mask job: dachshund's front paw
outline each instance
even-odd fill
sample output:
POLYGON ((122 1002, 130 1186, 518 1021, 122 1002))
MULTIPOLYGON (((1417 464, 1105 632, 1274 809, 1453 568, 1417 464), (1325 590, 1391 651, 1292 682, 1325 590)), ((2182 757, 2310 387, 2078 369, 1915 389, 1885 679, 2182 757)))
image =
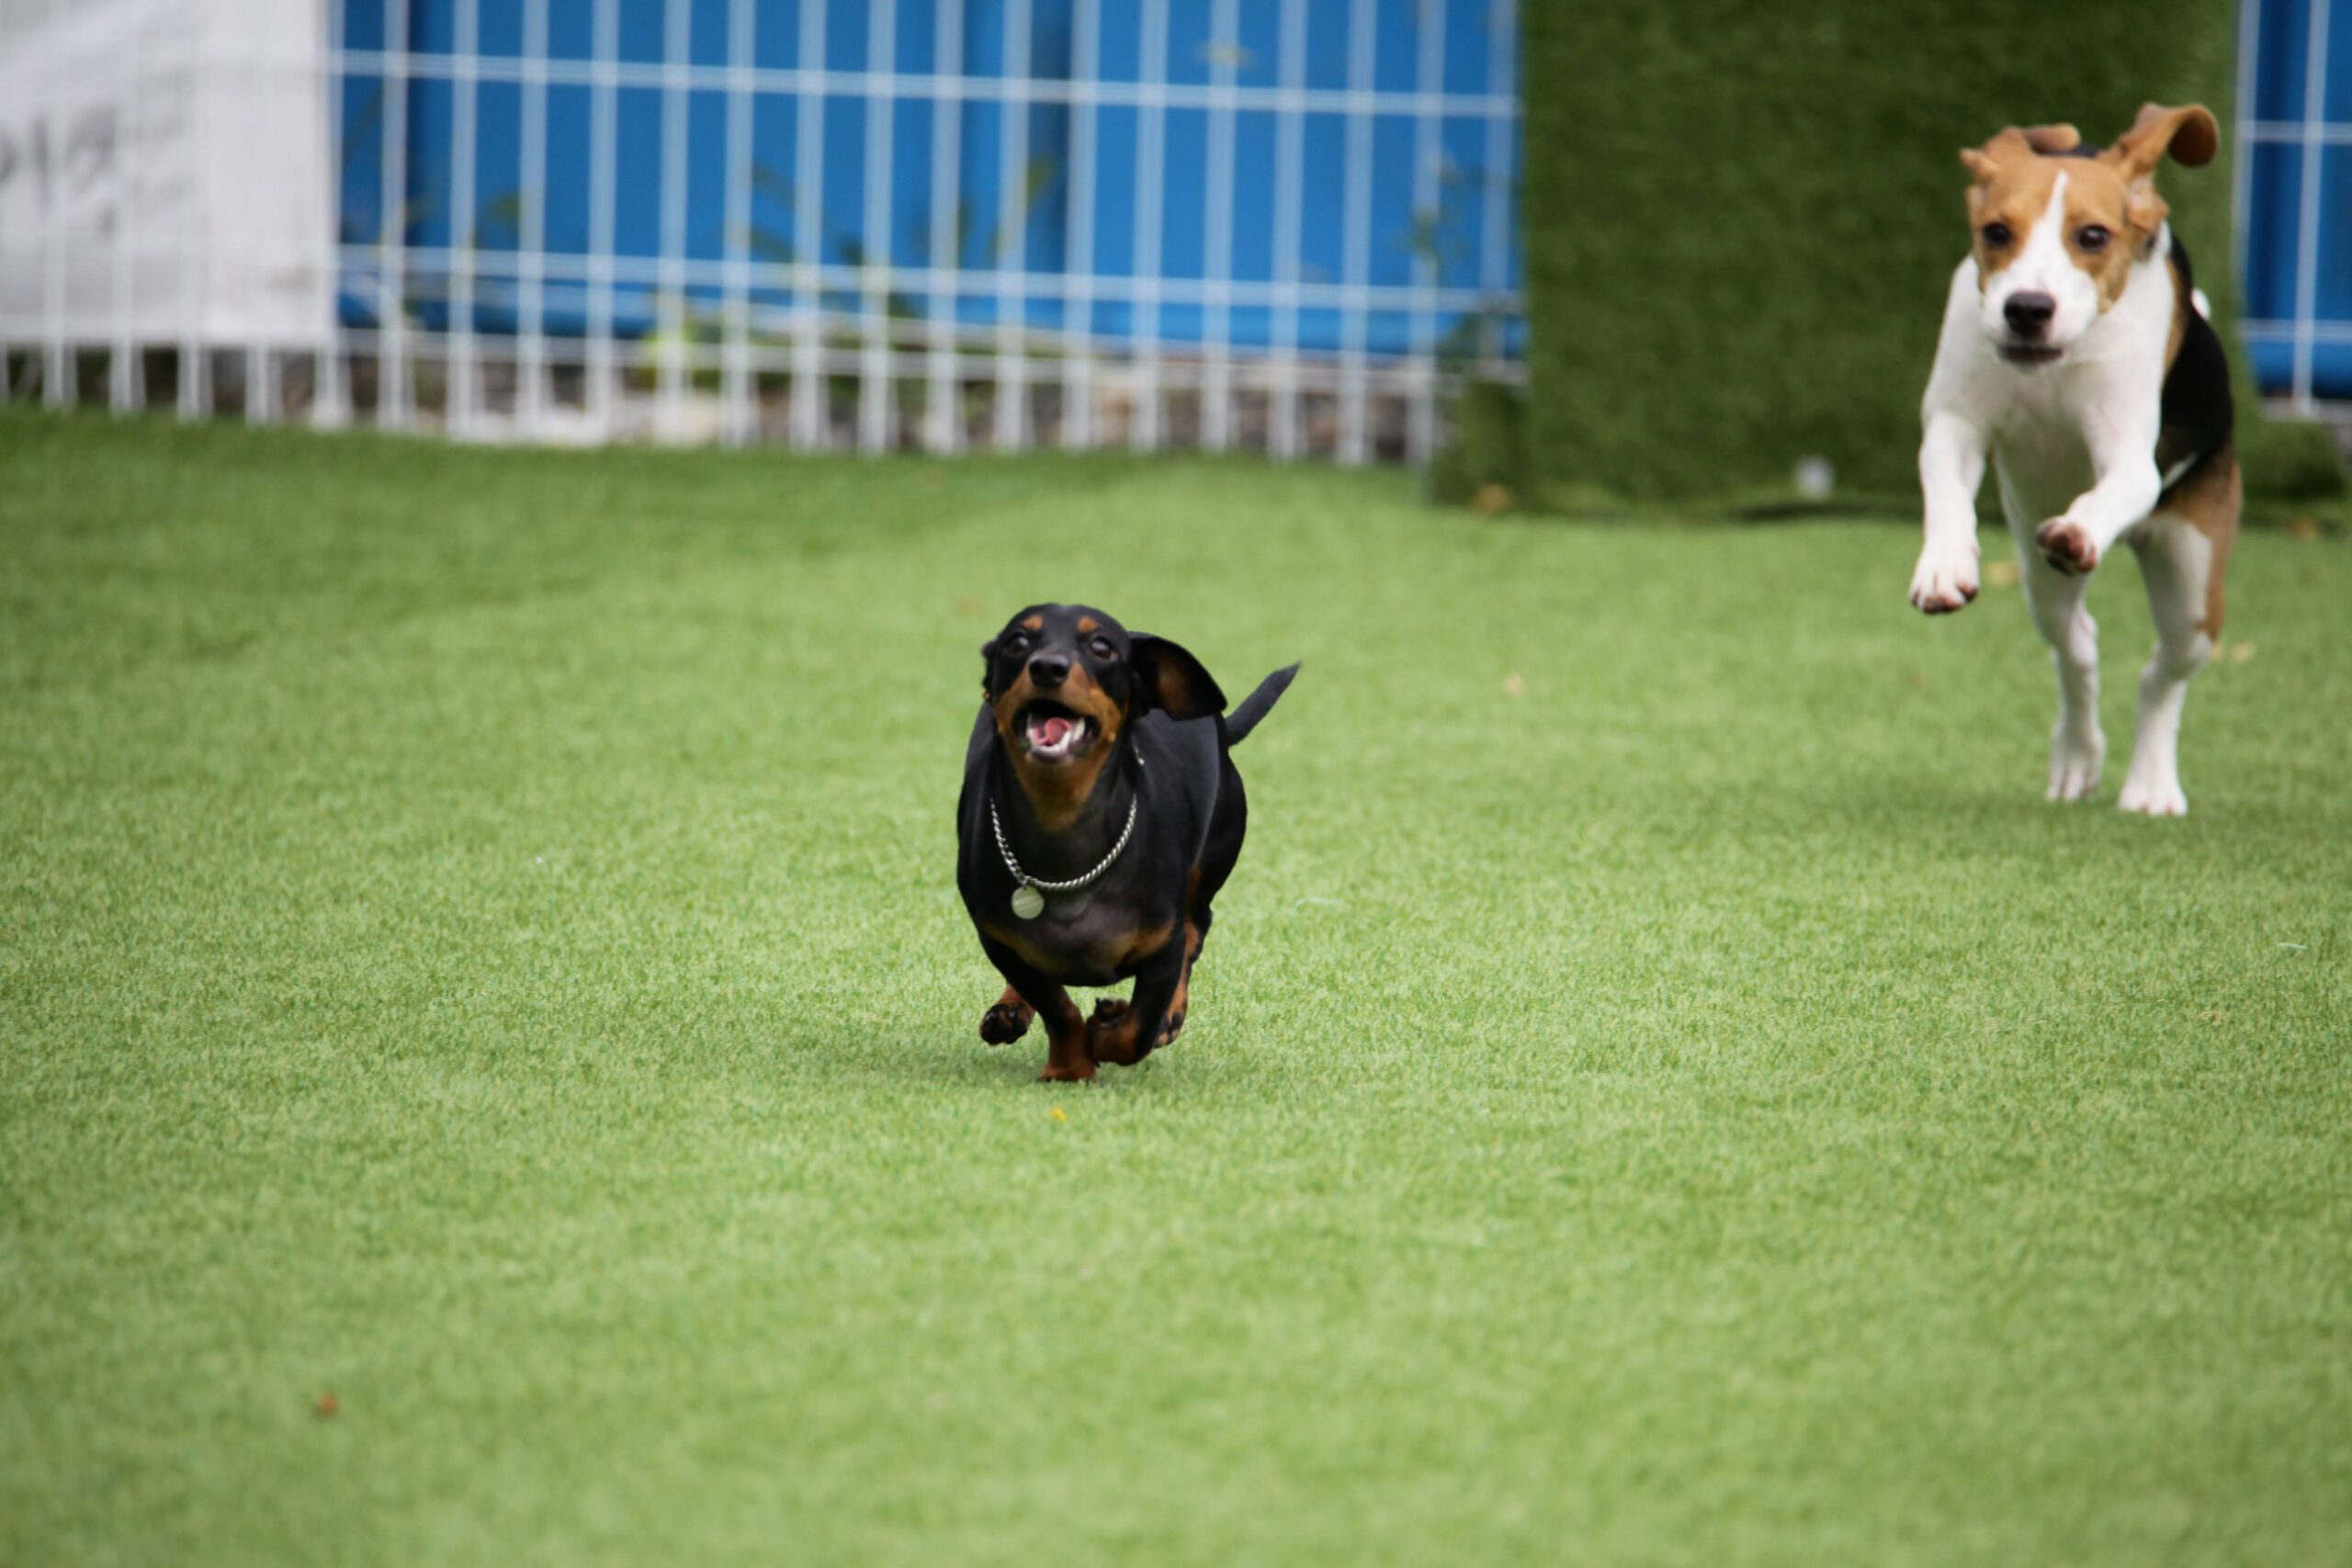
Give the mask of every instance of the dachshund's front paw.
POLYGON ((1137 1047, 1137 1021, 1129 1001, 1113 998, 1100 998, 1088 1023, 1088 1053, 1096 1062, 1109 1062, 1119 1065, 1132 1065, 1142 1054, 1137 1047))
POLYGON ((985 1012, 980 1021, 978 1032, 983 1041, 991 1045, 1001 1045, 1019 1040, 1027 1032, 1035 1011, 1026 1003, 1001 1000, 985 1012))
POLYGON ((2044 522, 2036 532, 2035 541, 2052 568, 2068 575, 2087 575, 2099 564, 2099 550, 2088 532, 2079 523, 2062 517, 2044 522))

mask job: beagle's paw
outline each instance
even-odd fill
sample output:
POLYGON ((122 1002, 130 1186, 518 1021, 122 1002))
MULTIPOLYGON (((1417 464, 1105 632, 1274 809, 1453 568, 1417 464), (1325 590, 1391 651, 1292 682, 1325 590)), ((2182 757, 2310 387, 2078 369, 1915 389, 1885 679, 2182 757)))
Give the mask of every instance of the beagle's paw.
POLYGON ((2180 817, 2188 814, 2188 804, 2177 778, 2143 777, 2136 772, 2125 781, 2118 801, 2118 808, 2125 812, 2157 817, 2180 817))
POLYGON ((2096 788, 2102 772, 2106 747, 2103 737, 2095 731, 2086 736, 2071 735, 2063 724, 2053 734, 2046 799, 2054 802, 2069 802, 2087 798, 2096 788))
POLYGON ((2086 575, 2096 569, 2100 559, 2098 547, 2083 525, 2066 517, 2047 520, 2036 532, 2035 542, 2052 569, 2068 575, 2086 575))
POLYGON ((1928 615, 1953 613, 1963 608, 1976 597, 1979 591, 1978 557, 1973 544, 1960 548, 1922 550, 1909 590, 1909 602, 1917 608, 1928 615))

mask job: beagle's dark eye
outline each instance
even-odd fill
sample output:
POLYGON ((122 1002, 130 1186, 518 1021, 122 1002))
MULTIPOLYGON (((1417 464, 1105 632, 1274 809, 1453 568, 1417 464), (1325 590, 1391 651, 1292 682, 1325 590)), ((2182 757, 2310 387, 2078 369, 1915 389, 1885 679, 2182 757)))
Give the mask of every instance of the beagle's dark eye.
POLYGON ((1983 226, 1980 233, 1987 248, 1997 249, 2004 248, 2010 244, 2014 237, 2009 226, 2002 222, 1996 221, 1983 226))
POLYGON ((1027 650, 1032 641, 1028 632, 1017 630, 1006 633, 1002 640, 1002 646, 1005 651, 1012 653, 1018 653, 1027 650))
POLYGON ((2095 254, 2104 250, 2111 240, 2111 231, 2103 226, 2090 223, 2076 231, 2075 241, 2078 246, 2086 252, 2095 254))
POLYGON ((1106 637, 1097 636, 1089 643, 1089 650, 1097 660, 1109 660, 1115 657, 1116 649, 1113 643, 1106 637))

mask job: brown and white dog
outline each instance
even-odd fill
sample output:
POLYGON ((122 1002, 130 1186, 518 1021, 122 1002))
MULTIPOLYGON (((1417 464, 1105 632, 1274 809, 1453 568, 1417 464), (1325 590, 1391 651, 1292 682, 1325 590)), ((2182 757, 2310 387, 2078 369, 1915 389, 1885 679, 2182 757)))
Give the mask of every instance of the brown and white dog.
POLYGON ((2110 149, 2085 148, 2072 126, 2010 128, 1960 156, 1975 181, 1967 197, 1974 245, 1951 281, 1934 369, 1924 400, 1920 473, 1925 500, 1925 539, 1909 600, 1928 615, 1961 610, 1978 592, 1975 496, 1991 456, 2032 616, 2054 653, 2060 699, 2048 778, 2049 799, 2078 800, 2096 787, 2106 750, 2098 717, 2096 626, 2083 605, 2087 579, 2120 539, 2136 550, 2154 616, 2157 646, 2141 678, 2134 748, 2119 806, 2158 817, 2187 812, 2177 764, 2177 730, 2188 682, 2210 656, 2223 622, 2222 578, 2241 509, 2227 363, 2153 180, 2162 157, 2199 167, 2218 150, 2218 125, 2206 107, 2149 105, 2110 149))

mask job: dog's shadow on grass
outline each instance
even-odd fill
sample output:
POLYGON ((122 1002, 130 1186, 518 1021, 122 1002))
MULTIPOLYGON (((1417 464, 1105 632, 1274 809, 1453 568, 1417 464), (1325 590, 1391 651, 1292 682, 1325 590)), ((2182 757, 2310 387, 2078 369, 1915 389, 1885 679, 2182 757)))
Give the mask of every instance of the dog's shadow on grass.
MULTIPOLYGON (((2025 770, 2012 784, 1983 786, 1928 780, 1838 781, 1800 795, 1790 795, 1766 815, 1777 829, 1830 825, 1844 837, 1883 841, 1908 852, 1927 839, 1965 839, 1980 850, 2011 848, 2018 856, 2041 859, 2053 832, 2075 837, 2125 830, 2170 834, 2174 842, 2203 842, 2222 832, 2292 832, 2304 825, 2305 815, 2275 799, 2231 794, 2219 784, 2192 797, 2192 809, 2185 818, 2158 818, 2117 808, 2122 772, 2111 760, 2108 774, 2089 799, 2057 803, 2045 798, 2041 781, 2025 770)), ((1753 795, 1736 798, 1751 827, 1761 805, 1753 795)), ((1720 797, 1726 810, 1736 802, 1730 791, 1720 797)))
POLYGON ((2025 758, 2003 778, 1990 782, 1914 772, 1830 772, 1804 789, 1760 790, 1746 785, 1683 781, 1670 786, 1677 814, 1714 825, 1710 830, 1752 842, 1761 836, 1804 838, 1831 834, 1850 847, 1884 850, 1897 859, 1917 859, 1925 846, 1967 843, 1973 856, 2010 852, 2020 857, 2045 855, 2053 834, 2103 843, 2117 829, 2169 834, 2173 842, 2198 843, 2232 829, 2265 835, 2303 828, 2306 815, 2278 796, 2248 791, 2245 780, 2217 776, 2199 792, 2192 778, 2191 811, 2185 819, 2154 818, 2117 809, 2126 760, 2111 749, 2105 776, 2091 798, 2064 803, 2047 800, 2038 759, 2025 758))
POLYGON ((992 1046, 978 1039, 974 1018, 944 1017, 933 1014, 888 1019, 879 1030, 847 1039, 839 1029, 796 1028, 766 1042, 763 1055, 808 1086, 870 1087, 878 1079, 901 1089, 1086 1093, 1133 1093, 1145 1091, 1165 1076, 1160 1053, 1133 1066, 1105 1066, 1092 1081, 1051 1082, 1039 1079, 1047 1056, 1044 1032, 1035 1026, 1018 1041, 992 1046))

